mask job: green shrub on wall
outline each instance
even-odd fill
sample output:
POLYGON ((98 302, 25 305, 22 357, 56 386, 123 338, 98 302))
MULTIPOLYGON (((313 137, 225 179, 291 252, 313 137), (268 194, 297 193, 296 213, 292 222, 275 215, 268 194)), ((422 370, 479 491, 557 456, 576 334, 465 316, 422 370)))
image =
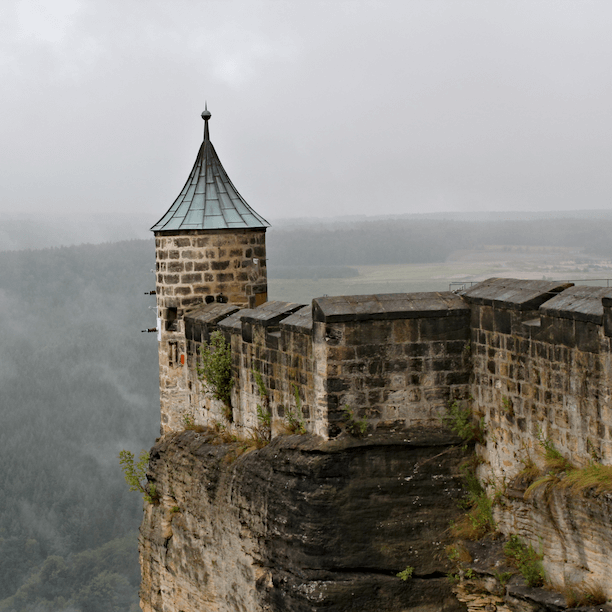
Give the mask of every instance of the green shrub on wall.
POLYGON ((542 564, 542 554, 535 551, 531 544, 527 545, 521 541, 517 535, 511 535, 508 542, 504 545, 504 551, 508 560, 517 568, 525 580, 528 586, 532 587, 543 586, 545 579, 545 573, 542 564))
POLYGON ((231 368, 231 353, 230 346, 225 340, 221 331, 215 331, 211 334, 209 343, 202 346, 200 350, 200 363, 197 368, 198 376, 212 394, 214 398, 223 402, 227 407, 231 407, 231 389, 233 385, 233 381, 231 368))
POLYGON ((484 443, 485 429, 483 418, 477 419, 469 407, 462 407, 459 402, 455 400, 449 404, 448 412, 441 417, 442 423, 458 436, 463 439, 466 444, 475 441, 480 443, 484 443))

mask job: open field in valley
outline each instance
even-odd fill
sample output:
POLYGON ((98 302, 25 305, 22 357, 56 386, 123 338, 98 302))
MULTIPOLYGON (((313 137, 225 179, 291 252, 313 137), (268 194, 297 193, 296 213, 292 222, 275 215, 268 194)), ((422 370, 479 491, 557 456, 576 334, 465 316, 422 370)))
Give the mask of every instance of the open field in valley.
POLYGON ((309 304, 312 298, 327 295, 340 295, 432 291, 444 291, 459 288, 462 283, 470 284, 492 277, 508 277, 533 279, 572 280, 584 280, 585 284, 607 284, 605 279, 612 278, 612 262, 597 257, 583 254, 583 248, 536 246, 484 246, 478 249, 453 252, 446 262, 426 264, 398 264, 353 266, 358 272, 358 276, 345 278, 297 279, 269 279, 269 298, 309 304))

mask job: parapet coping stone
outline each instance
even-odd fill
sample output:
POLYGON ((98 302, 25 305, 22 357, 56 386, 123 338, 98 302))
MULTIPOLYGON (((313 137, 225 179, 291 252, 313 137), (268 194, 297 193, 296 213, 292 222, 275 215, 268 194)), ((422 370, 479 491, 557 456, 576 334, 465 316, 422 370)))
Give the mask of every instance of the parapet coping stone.
POLYGON ((188 319, 202 323, 213 325, 224 319, 228 316, 241 309, 237 305, 226 303, 219 303, 215 302, 202 306, 190 311, 184 315, 184 319, 188 319))
POLYGON ((601 325, 603 320, 604 308, 603 300, 612 300, 612 288, 608 287, 575 286, 565 290, 561 293, 545 303, 540 308, 542 314, 581 321, 589 322, 601 325))
POLYGON ((452 292, 419 292, 415 293, 402 293, 322 297, 314 299, 312 303, 313 320, 319 322, 343 322, 369 320, 386 320, 454 316, 461 316, 469 314, 470 309, 462 297, 452 292))
POLYGON ((288 317, 280 321, 279 325, 281 329, 286 329, 290 331, 296 331, 304 333, 311 333, 313 328, 312 307, 311 305, 307 305, 294 312, 288 317))
POLYGON ((242 317, 247 315, 255 309, 242 309, 238 310, 226 318, 218 322, 219 327, 232 333, 241 333, 242 325, 242 317))
POLYGON ((515 310, 535 310, 561 292, 573 286, 573 283, 558 281, 530 280, 494 277, 478 283, 462 293, 463 298, 471 304, 476 304, 500 307, 515 310))
POLYGON ((305 306, 302 304, 280 301, 268 301, 254 309, 250 309, 242 311, 241 319, 243 323, 247 323, 260 325, 265 327, 278 324, 281 320, 286 318, 291 314, 305 306))

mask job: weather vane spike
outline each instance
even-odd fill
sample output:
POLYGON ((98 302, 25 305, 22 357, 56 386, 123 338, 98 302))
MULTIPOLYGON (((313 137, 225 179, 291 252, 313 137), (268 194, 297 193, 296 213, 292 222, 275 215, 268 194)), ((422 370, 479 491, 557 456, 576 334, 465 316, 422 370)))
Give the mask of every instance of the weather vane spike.
POLYGON ((205 123, 204 130, 204 140, 208 140, 208 121, 211 117, 211 113, 208 111, 207 106, 207 101, 205 101, 205 111, 203 111, 201 115, 205 123))

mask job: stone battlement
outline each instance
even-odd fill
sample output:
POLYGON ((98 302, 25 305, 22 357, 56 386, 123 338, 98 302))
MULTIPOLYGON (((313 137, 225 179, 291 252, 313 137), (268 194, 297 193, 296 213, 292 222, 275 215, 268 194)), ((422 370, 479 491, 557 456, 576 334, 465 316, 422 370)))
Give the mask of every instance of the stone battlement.
POLYGON ((288 412, 300 417, 307 431, 329 438, 335 437, 345 428, 349 409, 356 419, 366 419, 369 427, 378 429, 439 424, 440 415, 452 400, 465 400, 469 397, 470 359, 470 308, 461 297, 449 292, 316 298, 310 306, 274 301, 253 309, 241 309, 229 304, 210 304, 189 312, 184 316, 185 368, 179 359, 174 360, 175 389, 186 388, 182 405, 172 400, 162 407, 163 431, 183 429, 185 416, 197 425, 210 425, 223 420, 224 407, 201 389, 196 366, 200 348, 215 330, 221 330, 231 345, 234 381, 232 396, 233 428, 253 430, 258 427, 257 408, 265 403, 272 416, 272 436, 285 431, 288 412), (259 374, 268 394, 263 398, 255 377, 259 374))
POLYGON ((205 392, 196 368, 200 347, 219 329, 231 346, 234 384, 232 391, 232 428, 245 434, 258 428, 257 408, 265 405, 272 417, 272 436, 285 432, 288 413, 301 417, 307 431, 331 439, 346 429, 349 410, 354 419, 365 419, 371 431, 419 426, 438 425, 450 402, 470 403, 475 413, 483 415, 490 429, 499 428, 494 462, 518 467, 526 451, 536 447, 538 437, 547 437, 579 463, 587 462, 595 451, 605 463, 612 463, 612 425, 610 368, 612 321, 612 288, 578 287, 559 282, 489 279, 458 295, 450 292, 329 297, 315 298, 310 306, 276 301, 246 310, 231 304, 213 303, 188 311, 177 323, 174 352, 162 366, 162 432, 183 430, 186 417, 195 425, 213 425, 224 420, 225 407, 205 392), (260 375, 267 394, 263 396, 256 379, 260 375))

